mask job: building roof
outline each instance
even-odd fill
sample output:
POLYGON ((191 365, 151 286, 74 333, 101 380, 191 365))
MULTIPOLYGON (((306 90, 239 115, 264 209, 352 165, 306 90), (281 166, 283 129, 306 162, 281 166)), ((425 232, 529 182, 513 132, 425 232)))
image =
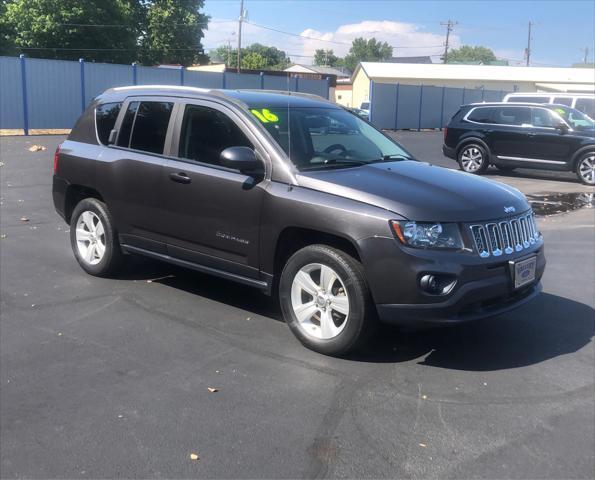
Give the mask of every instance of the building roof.
POLYGON ((424 64, 433 64, 431 56, 410 56, 408 57, 393 57, 387 60, 388 63, 403 63, 424 64))
POLYGON ((432 64, 406 64, 371 62, 360 62, 353 75, 353 79, 362 68, 370 79, 415 79, 466 80, 528 82, 539 82, 577 84, 595 84, 595 71, 581 68, 523 67, 482 65, 432 64))
POLYGON ((322 66, 296 64, 283 70, 288 72, 307 73, 314 73, 330 75, 334 75, 340 78, 345 77, 349 77, 351 74, 351 72, 347 70, 342 70, 338 68, 322 66))

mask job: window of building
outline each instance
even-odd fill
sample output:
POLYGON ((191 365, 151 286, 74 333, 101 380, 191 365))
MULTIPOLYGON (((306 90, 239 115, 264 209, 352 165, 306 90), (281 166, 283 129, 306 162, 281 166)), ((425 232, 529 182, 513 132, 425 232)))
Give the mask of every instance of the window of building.
POLYGON ((253 148, 252 144, 236 124, 225 114, 217 110, 207 107, 195 105, 187 105, 184 114, 179 145, 179 157, 215 165, 220 165, 220 153, 228 147, 243 146, 253 148))

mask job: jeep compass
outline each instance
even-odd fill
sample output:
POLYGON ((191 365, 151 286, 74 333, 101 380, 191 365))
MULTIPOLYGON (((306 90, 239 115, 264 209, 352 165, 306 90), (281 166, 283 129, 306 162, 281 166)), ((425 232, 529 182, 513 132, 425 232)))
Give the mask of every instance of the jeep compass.
POLYGON ((411 325, 455 323, 499 314, 527 302, 538 294, 545 265, 543 242, 529 204, 519 190, 476 176, 416 161, 404 148, 353 113, 317 97, 295 93, 207 90, 188 87, 145 86, 113 88, 96 98, 81 116, 66 141, 57 148, 54 161, 53 200, 58 213, 70 224, 71 245, 77 261, 87 273, 104 277, 117 271, 125 254, 139 254, 236 281, 279 296, 282 313, 293 334, 307 347, 326 354, 342 355, 368 340, 378 321, 411 325))

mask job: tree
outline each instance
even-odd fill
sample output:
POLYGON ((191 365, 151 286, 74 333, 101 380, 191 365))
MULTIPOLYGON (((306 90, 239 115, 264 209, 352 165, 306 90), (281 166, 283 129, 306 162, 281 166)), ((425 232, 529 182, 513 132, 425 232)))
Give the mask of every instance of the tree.
POLYGON ((354 71, 359 63, 365 61, 384 61, 389 59, 392 57, 393 49, 388 43, 378 41, 374 38, 367 40, 363 38, 356 38, 352 43, 349 53, 344 60, 345 66, 351 70, 354 71))
POLYGON ((206 61, 208 57, 204 53, 201 41, 204 35, 203 31, 207 28, 209 17, 198 12, 204 5, 204 0, 152 0, 147 6, 145 31, 141 39, 141 58, 144 63, 150 64, 163 63, 189 65, 206 61))
MULTIPOLYGON (((290 65, 290 61, 285 52, 274 47, 270 47, 256 43, 242 49, 241 61, 243 69, 264 70, 282 70, 290 65)), ((237 68, 237 49, 231 49, 227 46, 221 46, 211 53, 211 59, 214 61, 224 63, 230 68, 237 68)))
POLYGON ((473 46, 465 45, 459 48, 449 51, 447 55, 447 63, 475 63, 480 62, 485 64, 498 60, 492 50, 486 47, 480 46, 473 46))
POLYGON ((314 65, 319 66, 330 66, 332 67, 337 66, 340 60, 339 57, 335 56, 332 49, 327 50, 321 49, 317 49, 315 52, 314 65))
POLYGON ((13 0, 0 2, 0 53, 6 55, 14 55, 22 52, 38 58, 52 58, 74 60, 83 57, 90 60, 126 63, 136 59, 137 39, 139 35, 142 18, 142 6, 134 0, 80 0, 76 2, 69 0, 13 0), (89 27, 88 24, 109 25, 108 27, 89 27))

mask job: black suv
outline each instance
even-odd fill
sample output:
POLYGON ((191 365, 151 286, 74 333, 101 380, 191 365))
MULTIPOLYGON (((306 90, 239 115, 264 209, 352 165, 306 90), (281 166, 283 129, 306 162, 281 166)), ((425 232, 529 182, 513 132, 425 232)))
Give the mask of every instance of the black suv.
POLYGON ((291 331, 308 347, 327 354, 344 354, 370 335, 377 319, 389 322, 446 324, 497 314, 520 305, 538 294, 545 263, 542 240, 529 204, 518 190, 492 181, 415 161, 406 150, 356 115, 317 97, 267 92, 211 91, 193 88, 148 86, 110 89, 93 101, 56 152, 53 197, 57 211, 71 226, 71 243, 76 259, 88 274, 106 276, 119 268, 124 254, 140 254, 250 285, 267 293, 278 292, 282 311, 291 331))
POLYGON ((482 174, 491 163, 501 170, 512 170, 516 168, 533 168, 575 172, 582 183, 595 186, 595 122, 582 112, 564 105, 550 104, 482 103, 463 106, 453 117, 444 132, 443 154, 458 161, 461 169, 470 173, 482 174))

